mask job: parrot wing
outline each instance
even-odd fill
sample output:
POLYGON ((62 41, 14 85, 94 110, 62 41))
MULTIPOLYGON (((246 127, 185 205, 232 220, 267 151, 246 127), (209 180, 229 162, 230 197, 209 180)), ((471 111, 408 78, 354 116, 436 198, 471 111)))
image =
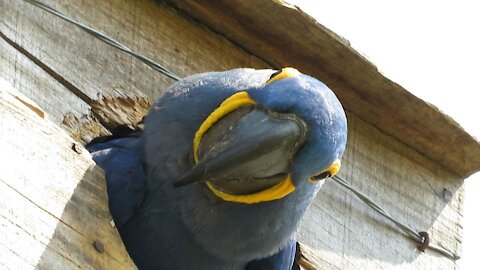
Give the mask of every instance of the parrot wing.
POLYGON ((269 257, 252 261, 247 265, 246 270, 269 270, 273 269, 278 270, 288 270, 293 269, 292 266, 293 266, 296 253, 296 240, 291 240, 284 248, 277 253, 269 257))
POLYGON ((142 202, 145 194, 145 181, 146 177, 142 163, 137 153, 138 145, 141 140, 140 131, 129 135, 123 138, 109 138, 106 140, 96 140, 85 147, 90 151, 95 162, 104 170, 107 183, 107 191, 110 211, 116 226, 120 229, 134 214, 142 202))

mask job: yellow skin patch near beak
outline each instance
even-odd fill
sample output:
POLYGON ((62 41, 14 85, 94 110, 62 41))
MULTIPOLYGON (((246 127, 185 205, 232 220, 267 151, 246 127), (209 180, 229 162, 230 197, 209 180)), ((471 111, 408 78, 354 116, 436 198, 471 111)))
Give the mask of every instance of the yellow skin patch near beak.
MULTIPOLYGON (((229 194, 218 189, 211 182, 206 182, 207 187, 218 197, 225 201, 248 204, 252 204, 280 199, 288 195, 296 189, 289 174, 285 179, 276 185, 256 193, 240 195, 229 194)), ((195 134, 193 142, 193 151, 195 163, 198 163, 198 152, 199 146, 204 134, 217 122, 223 117, 231 112, 244 106, 253 105, 257 103, 252 99, 251 99, 247 92, 243 91, 234 94, 222 102, 219 107, 212 112, 203 122, 195 134)), ((266 85, 275 81, 296 76, 300 74, 299 70, 289 67, 282 69, 279 73, 274 75, 264 84, 266 85)), ((340 160, 337 160, 333 162, 329 168, 322 172, 327 172, 332 176, 336 175, 341 168, 340 160)), ((312 183, 318 183, 320 180, 309 179, 308 181, 312 183)))
MULTIPOLYGON (((337 175, 341 167, 341 161, 338 159, 337 159, 325 170, 319 173, 320 174, 327 172, 330 176, 331 177, 337 175)), ((312 183, 317 183, 324 179, 319 179, 317 180, 310 178, 308 181, 312 183)))
POLYGON ((223 192, 215 188, 212 184, 208 182, 206 183, 209 188, 216 196, 221 198, 226 201, 239 203, 252 204, 262 202, 275 200, 280 199, 286 196, 295 190, 295 187, 292 182, 289 174, 286 179, 276 185, 272 187, 256 193, 244 195, 234 195, 223 192))
MULTIPOLYGON (((206 182, 207 187, 217 196, 226 201, 240 203, 251 204, 280 199, 286 196, 295 190, 295 186, 293 184, 290 175, 281 182, 276 185, 262 191, 253 194, 235 195, 226 193, 216 188, 212 183, 206 182)), ((197 164, 198 162, 198 150, 202 137, 208 130, 211 127, 224 116, 233 111, 241 107, 256 104, 256 102, 250 98, 247 92, 238 92, 225 100, 217 109, 213 111, 201 125, 194 137, 193 146, 194 159, 197 164)))

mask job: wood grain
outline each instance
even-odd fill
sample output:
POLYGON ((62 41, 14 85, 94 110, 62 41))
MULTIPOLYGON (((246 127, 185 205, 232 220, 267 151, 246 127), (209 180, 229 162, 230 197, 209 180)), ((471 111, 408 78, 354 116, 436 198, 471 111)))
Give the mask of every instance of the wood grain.
MULTIPOLYGON (((349 140, 341 175, 404 222, 421 231, 428 230, 434 243, 441 245, 460 255, 463 205, 463 177, 478 168, 478 144, 446 117, 379 74, 374 66, 349 47, 347 43, 298 10, 276 1, 217 1, 217 7, 210 1, 175 1, 178 10, 168 5, 146 0, 126 1, 115 0, 71 2, 51 0, 47 3, 130 46, 134 50, 157 60, 182 76, 198 72, 248 66, 256 68, 293 65, 327 82, 341 98, 349 111, 349 140), (445 188, 454 193, 451 202, 443 202, 442 193, 445 188)), ((0 219, 0 268, 13 269, 133 269, 114 227, 110 227, 102 174, 86 153, 79 155, 69 148, 75 140, 85 142, 121 124, 134 125, 144 114, 148 106, 172 81, 124 54, 96 40, 68 24, 21 1, 0 0, 0 84, 10 83, 15 89, 1 92, 0 120, 0 157, 4 168, 0 173, 0 219), (100 255, 91 247, 94 240, 100 240, 106 245, 106 253, 100 255)), ((429 251, 422 253, 391 224, 371 210, 347 191, 332 182, 327 182, 307 213, 299 234, 311 269, 457 269, 456 263, 429 251)))
POLYGON ((21 100, 28 100, 3 81, 0 87, 0 146, 0 158, 2 166, 0 174, 0 235, 2 248, 5 252, 0 252, 0 263, 11 269, 127 269, 134 269, 115 228, 110 227, 111 217, 108 210, 103 172, 94 163, 85 149, 82 154, 78 154, 71 148, 74 141, 61 129, 48 120, 41 117, 21 100), (100 240, 106 245, 106 252, 101 254, 94 250, 92 243, 96 240, 100 240))
MULTIPOLYGON (((45 13, 22 1, 13 1, 1 0, 0 20, 0 31, 29 52, 70 85, 73 91, 80 90, 87 100, 99 100, 104 96, 142 98, 156 99, 173 81, 127 55, 92 37, 62 20, 45 13)), ((238 67, 267 67, 268 65, 192 20, 182 16, 175 10, 167 6, 149 1, 85 1, 80 5, 56 1, 44 1, 56 8, 82 22, 92 26, 130 47, 135 51, 159 61, 180 76, 185 76, 196 73, 217 70, 226 70, 238 67)))

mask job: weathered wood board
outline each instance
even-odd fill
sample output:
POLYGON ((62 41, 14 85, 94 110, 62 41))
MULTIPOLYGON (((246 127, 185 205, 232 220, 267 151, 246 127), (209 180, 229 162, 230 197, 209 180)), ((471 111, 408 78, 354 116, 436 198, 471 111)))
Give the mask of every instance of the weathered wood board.
POLYGON ((42 109, 12 88, 4 80, 0 80, 0 150, 0 159, 2 167, 0 171, 0 244, 0 265, 5 269, 124 269, 133 268, 117 232, 110 224, 111 217, 108 210, 103 172, 97 168, 85 149, 80 155, 72 149, 73 139, 64 131, 42 116, 42 109), (97 240, 102 242, 106 248, 104 253, 97 252, 92 245, 97 240))
MULTIPOLYGON (((9 164, 0 173, 1 187, 6 199, 2 199, 2 226, 0 232, 4 244, 0 246, 0 267, 18 269, 20 265, 26 268, 67 269, 83 268, 103 269, 131 269, 132 265, 118 241, 115 230, 104 222, 109 220, 100 169, 94 167, 86 152, 79 156, 70 149, 71 137, 85 142, 119 124, 133 124, 141 118, 151 103, 172 81, 128 56, 94 39, 72 26, 21 1, 0 0, 0 76, 38 104, 50 120, 39 119, 20 103, 8 103, 14 110, 2 112, 0 120, 1 136, 16 142, 17 146, 0 145, 2 164, 9 164), (90 244, 97 239, 102 240, 108 249, 105 254, 97 254, 90 244), (4 133, 5 118, 11 119, 10 132, 4 133), (38 143, 33 147, 18 145, 19 140, 38 143), (16 159, 2 163, 13 152, 16 159), (38 252, 27 252, 30 245, 38 252), (38 229, 34 220, 40 220, 38 229)), ((460 176, 365 121, 354 112, 349 114, 349 143, 341 175, 404 222, 421 231, 428 230, 433 241, 460 255, 462 226, 463 182, 460 176), (450 203, 442 201, 443 188, 454 193, 450 203)), ((249 66, 258 68, 269 67, 266 62, 167 5, 145 0, 130 1, 110 0, 100 2, 91 0, 76 4, 66 1, 45 1, 73 17, 108 34, 139 52, 157 60, 181 76, 199 72, 249 66)), ((304 219, 299 235, 312 266, 320 269, 457 269, 455 262, 429 251, 422 253, 415 250, 415 244, 406 238, 387 221, 372 211, 347 191, 332 182, 327 182, 304 219)))
MULTIPOLYGON (((39 67, 35 71, 43 69, 42 76, 49 75, 55 78, 54 84, 63 86, 71 93, 51 94, 51 96, 72 104, 86 103, 81 107, 92 109, 92 115, 83 114, 85 119, 81 119, 74 109, 71 113, 50 110, 58 110, 57 101, 41 100, 43 95, 34 95, 38 89, 22 85, 19 90, 33 95, 32 99, 42 105, 50 113, 71 125, 70 129, 79 131, 92 116, 100 123, 107 128, 140 120, 152 100, 158 97, 173 81, 127 55, 92 37, 62 20, 45 13, 22 1, 0 0, 0 31, 3 36, 27 52, 28 57, 19 54, 4 62, 10 63, 5 77, 12 85, 29 83, 29 74, 15 68, 18 63, 23 64, 24 59, 35 59, 39 67), (124 106, 126 103, 135 103, 135 106, 124 106), (74 94, 79 100, 74 101, 74 94)), ((215 70, 225 70, 238 67, 266 68, 268 65, 210 30, 181 15, 173 8, 150 1, 87 1, 79 5, 72 5, 68 2, 44 1, 120 41, 139 53, 155 59, 167 66, 180 76, 215 70)), ((95 124, 92 136, 102 133, 95 124)), ((62 105, 59 110, 69 108, 62 105)), ((79 137, 89 137, 87 133, 79 137)))

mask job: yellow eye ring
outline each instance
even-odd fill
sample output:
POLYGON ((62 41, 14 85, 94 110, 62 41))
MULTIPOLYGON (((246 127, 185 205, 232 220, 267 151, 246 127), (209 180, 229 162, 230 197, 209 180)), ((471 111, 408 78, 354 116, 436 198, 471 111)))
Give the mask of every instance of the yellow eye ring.
POLYGON ((266 85, 275 81, 280 80, 285 78, 289 78, 297 76, 301 73, 300 72, 294 68, 288 67, 286 67, 281 70, 274 73, 272 75, 268 81, 264 84, 266 85))
POLYGON ((341 166, 341 161, 338 159, 337 159, 325 170, 311 177, 308 181, 312 183, 317 183, 322 180, 327 178, 335 176, 339 171, 341 166))

